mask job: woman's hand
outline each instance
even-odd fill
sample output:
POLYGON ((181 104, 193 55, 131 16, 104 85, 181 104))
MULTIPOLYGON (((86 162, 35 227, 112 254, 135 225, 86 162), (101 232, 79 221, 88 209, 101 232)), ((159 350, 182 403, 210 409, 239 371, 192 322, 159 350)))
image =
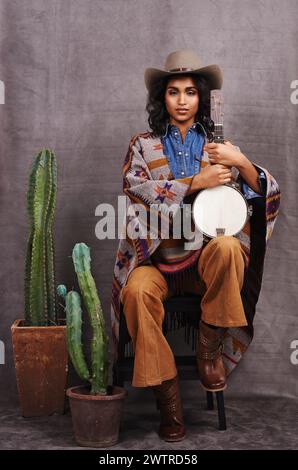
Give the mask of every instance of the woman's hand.
POLYGON ((243 160, 243 154, 234 148, 233 144, 229 141, 225 141, 225 143, 216 143, 212 142, 205 145, 203 149, 208 153, 210 163, 215 164, 220 164, 225 165, 229 167, 235 166, 236 168, 242 164, 243 160))
POLYGON ((202 168, 198 176, 200 188, 198 189, 210 188, 227 183, 231 182, 232 174, 230 168, 225 165, 219 164, 215 164, 202 168))
POLYGON ((193 177, 191 185, 186 194, 186 195, 191 194, 198 191, 206 188, 210 188, 227 183, 231 181, 232 174, 230 168, 224 165, 218 164, 213 165, 209 165, 201 169, 201 171, 193 177))

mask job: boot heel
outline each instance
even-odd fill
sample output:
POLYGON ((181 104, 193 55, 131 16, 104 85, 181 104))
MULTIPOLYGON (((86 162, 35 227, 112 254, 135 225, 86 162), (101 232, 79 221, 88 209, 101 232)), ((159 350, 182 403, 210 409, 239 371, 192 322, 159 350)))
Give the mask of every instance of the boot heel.
POLYGON ((227 386, 227 384, 224 385, 220 387, 216 388, 209 388, 205 386, 202 382, 200 382, 201 386, 204 391, 213 393, 222 391, 226 390, 227 386))

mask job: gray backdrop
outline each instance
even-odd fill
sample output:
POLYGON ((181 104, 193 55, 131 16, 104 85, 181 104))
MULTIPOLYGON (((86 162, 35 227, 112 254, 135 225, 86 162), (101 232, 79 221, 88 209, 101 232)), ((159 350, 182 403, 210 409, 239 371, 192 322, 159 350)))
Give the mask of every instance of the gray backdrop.
POLYGON ((6 86, 6 103, 0 106, 1 180, 1 282, 0 340, 5 343, 6 363, 0 366, 2 398, 15 397, 15 382, 10 333, 10 327, 15 318, 23 318, 23 274, 28 225, 26 198, 29 171, 33 158, 41 147, 51 147, 58 158, 58 195, 55 228, 57 282, 77 286, 70 256, 74 243, 84 241, 91 247, 94 273, 107 318, 109 323, 111 283, 117 240, 99 241, 95 235, 95 207, 104 201, 116 205, 117 198, 122 192, 121 167, 131 135, 149 129, 145 110, 146 92, 143 80, 144 69, 149 66, 162 67, 168 52, 183 48, 192 48, 200 54, 205 64, 218 63, 224 70, 225 135, 253 161, 269 169, 281 185, 282 197, 281 210, 266 259, 264 279, 255 322, 256 330, 254 341, 241 365, 231 378, 229 393, 297 396, 297 366, 290 363, 290 343, 298 337, 297 304, 297 188, 296 184, 297 130, 298 105, 291 103, 291 82, 298 79, 297 47, 298 37, 298 0, 241 0, 183 0, 1 0, 0 4, 1 34, 0 78, 6 86))

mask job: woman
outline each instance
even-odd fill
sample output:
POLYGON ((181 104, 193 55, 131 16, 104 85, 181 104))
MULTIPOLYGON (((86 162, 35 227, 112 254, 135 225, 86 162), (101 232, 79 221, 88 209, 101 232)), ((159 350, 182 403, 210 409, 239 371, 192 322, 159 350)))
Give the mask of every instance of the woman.
POLYGON ((226 386, 226 376, 239 360, 252 338, 252 322, 259 293, 266 241, 271 235, 278 209, 279 189, 273 177, 263 168, 251 163, 248 158, 228 141, 223 144, 207 143, 213 124, 210 118, 210 90, 222 88, 222 72, 217 65, 202 67, 199 59, 193 51, 183 50, 171 53, 166 59, 165 70, 149 69, 145 70, 145 82, 149 93, 147 107, 151 131, 133 136, 123 165, 124 191, 127 196, 130 227, 143 234, 149 219, 130 210, 136 202, 148 212, 164 207, 158 215, 161 220, 171 205, 176 204, 176 210, 169 218, 173 235, 173 222, 183 204, 191 201, 199 190, 229 183, 236 176, 244 196, 254 202, 257 214, 236 237, 225 236, 204 240, 200 249, 185 249, 185 238, 164 237, 161 223, 153 237, 153 230, 144 238, 132 237, 130 232, 120 243, 114 273, 112 304, 112 322, 116 353, 118 336, 119 304, 121 300, 129 333, 132 339, 135 357, 132 386, 151 387, 158 399, 161 417, 159 435, 165 441, 179 441, 185 437, 185 432, 176 366, 172 351, 162 332, 162 325, 164 317, 163 301, 174 294, 188 292, 202 294, 200 325, 197 338, 197 361, 201 384, 209 391, 223 390, 226 386), (222 357, 222 342, 228 343, 225 366, 222 357))

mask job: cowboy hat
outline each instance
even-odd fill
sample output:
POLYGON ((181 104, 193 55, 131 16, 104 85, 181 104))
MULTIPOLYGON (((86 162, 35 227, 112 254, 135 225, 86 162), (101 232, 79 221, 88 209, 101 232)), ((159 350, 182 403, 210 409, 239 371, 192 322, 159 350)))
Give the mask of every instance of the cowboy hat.
POLYGON ((201 61, 194 51, 185 49, 172 52, 166 58, 164 70, 153 68, 146 68, 144 75, 145 85, 149 91, 151 88, 158 79, 172 75, 177 75, 185 73, 190 73, 202 76, 209 82, 210 89, 220 89, 223 81, 223 76, 221 68, 215 64, 204 66, 203 67, 201 61))

